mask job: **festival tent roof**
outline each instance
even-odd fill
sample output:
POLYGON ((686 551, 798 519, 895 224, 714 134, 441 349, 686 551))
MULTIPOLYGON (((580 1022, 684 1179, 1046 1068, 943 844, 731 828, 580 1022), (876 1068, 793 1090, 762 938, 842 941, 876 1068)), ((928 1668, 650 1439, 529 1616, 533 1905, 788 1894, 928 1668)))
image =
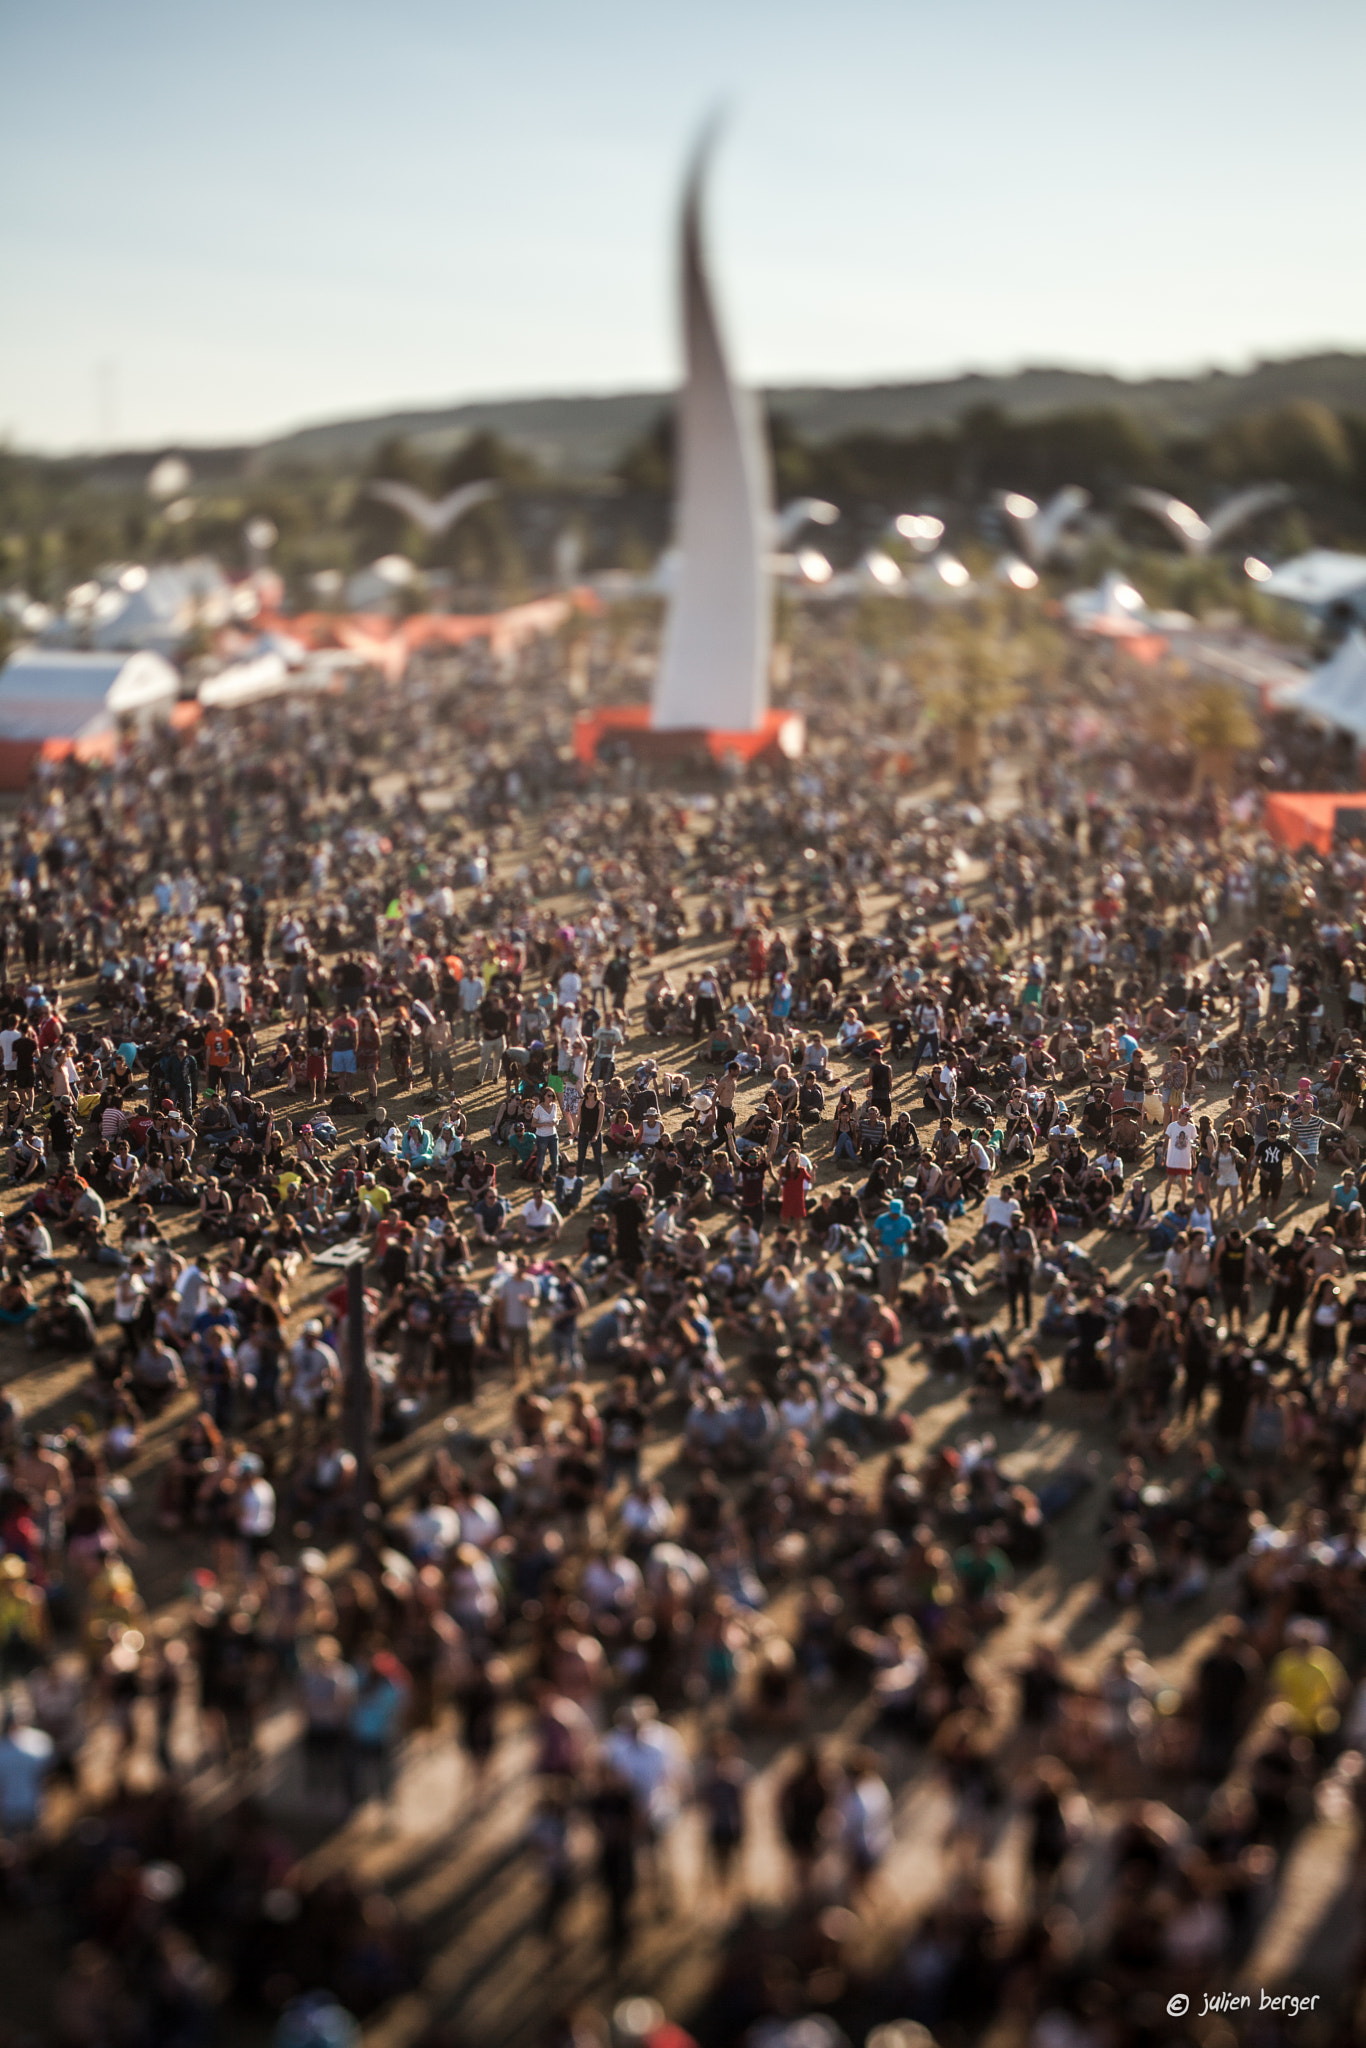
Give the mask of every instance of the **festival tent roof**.
POLYGON ((308 656, 295 665, 289 665, 277 651, 271 649, 231 664, 200 682, 197 702, 205 709, 231 710, 287 694, 318 693, 334 686, 343 672, 363 664, 360 654, 335 649, 308 656))
POLYGON ((1279 792, 1267 796, 1263 822, 1275 842, 1293 853, 1308 844, 1327 856, 1332 850, 1335 834, 1340 831, 1351 838, 1366 838, 1366 791, 1317 793, 1279 792))
POLYGON ((174 714, 180 689, 178 672, 156 653, 111 654, 28 648, 15 653, 0 671, 0 788, 23 788, 37 755, 110 753, 117 741, 119 719, 174 714))
POLYGON ((1124 644, 1126 652, 1140 660, 1152 663, 1167 651, 1168 644, 1139 592, 1122 575, 1110 570, 1094 589, 1072 592, 1063 599, 1062 610, 1071 628, 1082 637, 1110 639, 1124 644))
POLYGON ((1366 596, 1366 556, 1317 548, 1280 565, 1257 587, 1265 594, 1312 608, 1324 607, 1360 596, 1366 596))
POLYGON ((1315 717, 1325 724, 1344 730, 1360 741, 1366 742, 1366 632, 1354 627, 1328 661, 1314 671, 1308 685, 1298 697, 1294 708, 1301 713, 1315 717))
POLYGON ((288 634, 311 650, 340 647, 361 655, 393 683, 401 679, 415 650, 425 646, 458 647, 480 639, 487 640, 495 656, 513 652, 527 640, 558 630, 576 612, 596 613, 603 608, 594 591, 577 587, 565 593, 540 598, 487 615, 418 613, 397 622, 382 614, 346 613, 304 613, 278 619, 261 616, 260 625, 288 634))
POLYGON ((168 706, 176 701, 180 687, 177 671, 159 655, 147 651, 127 654, 28 649, 15 653, 0 670, 0 740, 76 739, 86 737, 94 726, 111 727, 117 718, 168 706))

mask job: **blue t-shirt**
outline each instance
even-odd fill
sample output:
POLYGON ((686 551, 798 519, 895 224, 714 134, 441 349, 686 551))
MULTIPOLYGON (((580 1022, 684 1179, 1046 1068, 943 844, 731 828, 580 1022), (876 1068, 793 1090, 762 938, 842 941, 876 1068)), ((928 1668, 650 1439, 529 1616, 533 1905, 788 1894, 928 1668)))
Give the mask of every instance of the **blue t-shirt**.
POLYGON ((888 1209, 876 1218, 873 1227, 883 1252, 890 1256, 901 1256, 912 1233, 911 1221, 904 1213, 888 1209))

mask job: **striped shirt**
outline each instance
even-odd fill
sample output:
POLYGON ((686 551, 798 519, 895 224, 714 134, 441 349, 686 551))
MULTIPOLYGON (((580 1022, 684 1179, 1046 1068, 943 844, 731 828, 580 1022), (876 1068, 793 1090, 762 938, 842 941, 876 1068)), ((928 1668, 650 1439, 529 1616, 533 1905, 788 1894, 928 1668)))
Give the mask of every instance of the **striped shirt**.
POLYGON ((1321 1133, 1327 1126, 1327 1120, 1315 1114, 1306 1112, 1293 1115, 1289 1127, 1290 1143, 1308 1158, 1317 1158, 1321 1133))

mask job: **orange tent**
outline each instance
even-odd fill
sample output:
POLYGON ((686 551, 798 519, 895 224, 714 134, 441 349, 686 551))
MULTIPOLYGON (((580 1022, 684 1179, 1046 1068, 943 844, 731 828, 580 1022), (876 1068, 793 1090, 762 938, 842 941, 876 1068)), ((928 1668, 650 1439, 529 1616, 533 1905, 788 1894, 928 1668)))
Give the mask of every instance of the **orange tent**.
POLYGON ((1332 850, 1335 834, 1340 831, 1350 838, 1366 838, 1366 792, 1335 792, 1319 793, 1277 792, 1267 796, 1264 813, 1265 826, 1277 844, 1294 853, 1307 844, 1326 856, 1332 850))
POLYGON ((262 628, 286 633, 312 650, 338 646, 361 654, 392 682, 400 681, 415 649, 425 646, 455 647, 486 638, 496 656, 512 651, 531 638, 556 631, 576 612, 601 611, 601 602, 591 589, 581 588, 483 615, 416 613, 398 621, 382 614, 306 613, 257 621, 262 628))

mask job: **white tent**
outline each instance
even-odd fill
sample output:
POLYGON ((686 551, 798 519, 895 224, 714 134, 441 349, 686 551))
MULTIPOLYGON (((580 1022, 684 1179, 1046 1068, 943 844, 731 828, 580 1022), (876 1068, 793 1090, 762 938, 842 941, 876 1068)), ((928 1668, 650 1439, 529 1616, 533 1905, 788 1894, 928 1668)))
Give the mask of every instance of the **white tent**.
POLYGON ((234 592, 217 563, 207 557, 149 567, 139 564, 112 566, 70 594, 65 612, 46 623, 40 635, 43 646, 52 648, 78 646, 111 653, 148 650, 174 657, 197 627, 218 628, 233 615, 234 592))
POLYGON ((206 709, 230 710, 286 694, 316 692, 330 688, 343 672, 364 665, 365 656, 351 650, 324 650, 305 657, 296 665, 289 665, 277 650, 269 650, 232 664, 205 679, 198 688, 198 702, 206 709))
POLYGON ((1346 731, 1360 742, 1366 743, 1366 633, 1360 628, 1354 628, 1327 662, 1314 671, 1308 684, 1296 702, 1295 709, 1318 719, 1325 724, 1346 731))
POLYGON ((120 720, 128 716, 141 723, 158 715, 167 716, 180 694, 178 671, 155 653, 109 654, 27 648, 17 651, 0 669, 0 788, 22 788, 35 758, 41 751, 100 750, 101 743, 115 734, 120 720))
POLYGON ((1143 597, 1125 577, 1112 570, 1106 572, 1096 588, 1069 593, 1063 600, 1063 612, 1075 631, 1085 634, 1116 638, 1139 637, 1154 629, 1143 597))
POLYGON ((127 578, 98 601, 90 634, 91 644, 99 649, 118 650, 153 649, 169 654, 177 652, 196 625, 215 627, 224 623, 230 615, 231 589, 215 562, 196 560, 180 564, 159 565, 144 572, 144 578, 130 585, 127 578))
POLYGON ((1349 603, 1359 610, 1366 604, 1366 556, 1317 548, 1280 565, 1257 586, 1263 593, 1315 610, 1323 610, 1336 603, 1349 603))

